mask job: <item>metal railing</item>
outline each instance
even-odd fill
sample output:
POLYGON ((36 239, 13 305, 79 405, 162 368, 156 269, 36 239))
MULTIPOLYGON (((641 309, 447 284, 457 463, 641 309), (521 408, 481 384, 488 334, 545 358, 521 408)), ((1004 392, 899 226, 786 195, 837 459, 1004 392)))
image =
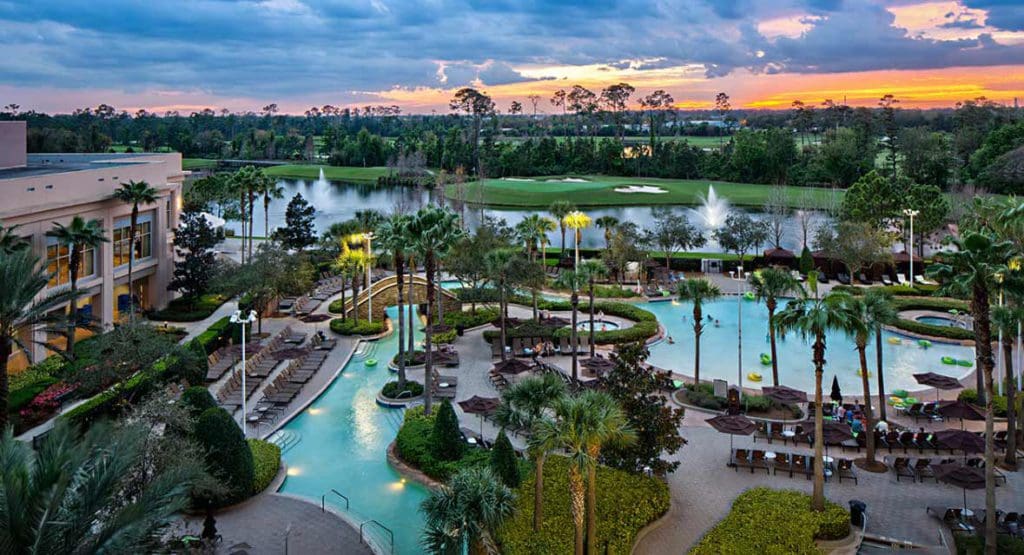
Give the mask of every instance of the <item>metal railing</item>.
POLYGON ((388 533, 390 548, 389 553, 394 554, 394 536, 392 531, 378 521, 373 519, 365 520, 359 525, 360 542, 369 545, 368 541, 364 539, 364 527, 368 524, 374 524, 383 530, 388 533))
POLYGON ((326 512, 326 496, 331 493, 332 493, 343 499, 345 502, 345 509, 348 510, 350 509, 350 501, 348 497, 342 494, 335 489, 332 488, 329 492, 324 493, 322 496, 322 511, 326 512))

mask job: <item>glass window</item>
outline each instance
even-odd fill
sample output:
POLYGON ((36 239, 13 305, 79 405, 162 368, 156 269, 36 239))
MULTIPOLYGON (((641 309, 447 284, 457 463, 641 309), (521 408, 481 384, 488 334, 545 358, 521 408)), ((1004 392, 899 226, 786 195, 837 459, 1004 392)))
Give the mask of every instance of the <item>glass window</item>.
MULTIPOLYGON (((51 287, 70 283, 70 249, 67 245, 59 244, 54 238, 48 238, 47 251, 47 270, 51 275, 49 283, 51 287)), ((79 265, 78 274, 79 280, 95 275, 95 252, 90 248, 83 251, 79 265)))
MULTIPOLYGON (((112 241, 113 245, 113 267, 120 267, 128 264, 130 247, 130 218, 122 218, 115 221, 112 241)), ((152 227, 153 213, 139 214, 137 223, 135 252, 134 257, 136 261, 148 258, 152 255, 152 227)))

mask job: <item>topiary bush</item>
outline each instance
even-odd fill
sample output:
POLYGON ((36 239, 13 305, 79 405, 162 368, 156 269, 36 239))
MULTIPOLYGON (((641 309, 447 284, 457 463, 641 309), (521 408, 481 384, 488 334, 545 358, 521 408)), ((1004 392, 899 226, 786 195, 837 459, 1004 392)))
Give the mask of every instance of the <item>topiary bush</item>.
POLYGON ((438 407, 434 424, 431 434, 433 454, 436 459, 447 461, 454 461, 461 458, 465 447, 460 429, 459 422, 452 405, 448 400, 443 400, 438 407))
POLYGON ((487 451, 480 449, 471 449, 465 450, 462 458, 456 461, 439 460, 434 457, 432 447, 432 433, 437 411, 431 416, 425 416, 422 405, 410 409, 405 412, 404 420, 395 440, 395 450, 399 458, 409 465, 423 472, 432 478, 444 481, 460 469, 481 466, 489 464, 489 456, 487 451))
POLYGON ((265 490, 271 483, 280 469, 281 457, 281 450, 276 444, 254 438, 246 440, 252 456, 254 467, 254 476, 252 492, 257 494, 265 490))
POLYGON ((384 332, 385 326, 383 322, 370 322, 362 319, 358 323, 353 319, 344 320, 337 318, 330 321, 330 329, 335 333, 346 336, 355 335, 362 335, 366 336, 373 335, 378 335, 384 332))
POLYGON ((193 386, 186 389, 183 393, 180 401, 189 411, 193 418, 199 418, 206 410, 217 407, 217 404, 207 388, 202 386, 193 386))
POLYGON ((490 466, 496 476, 508 487, 514 489, 520 485, 521 479, 519 471, 518 458, 512 445, 504 431, 501 431, 497 437, 490 455, 490 466))
POLYGON ((196 423, 195 438, 206 451, 206 462, 211 473, 223 482, 228 492, 221 498, 204 500, 214 507, 220 507, 236 503, 247 498, 252 494, 255 475, 253 456, 239 426, 227 411, 216 406, 203 412, 196 423))
POLYGON ((730 513, 706 534, 698 544, 690 551, 691 555, 717 555, 725 553, 782 553, 816 555, 820 552, 813 540, 818 539, 828 540, 846 537, 850 531, 849 513, 836 503, 826 502, 825 512, 813 512, 810 507, 810 496, 794 490, 775 490, 763 487, 757 487, 743 493, 734 500, 730 513))
POLYGON ((399 382, 397 380, 386 383, 382 389, 381 393, 385 398, 396 399, 418 397, 423 394, 424 389, 421 383, 413 381, 406 381, 404 387, 399 387, 399 382), (400 395, 407 391, 409 393, 400 397, 400 395))
POLYGON ((684 386, 685 392, 685 399, 688 403, 701 408, 718 411, 726 408, 727 404, 727 399, 720 397, 716 397, 713 392, 713 388, 712 384, 704 383, 698 384, 687 384, 684 386))

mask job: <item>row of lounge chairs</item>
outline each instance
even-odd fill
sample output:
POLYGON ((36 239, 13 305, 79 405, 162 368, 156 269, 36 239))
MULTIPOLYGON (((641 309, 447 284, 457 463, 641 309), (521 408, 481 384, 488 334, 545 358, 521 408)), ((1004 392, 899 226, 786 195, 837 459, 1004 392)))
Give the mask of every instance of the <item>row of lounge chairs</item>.
POLYGON ((904 414, 909 417, 913 418, 915 422, 924 419, 930 421, 941 421, 945 419, 938 411, 940 404, 939 402, 931 402, 927 403, 915 403, 905 410, 904 414))
MULTIPOLYGON (((267 343, 262 345, 257 353, 251 358, 246 361, 246 378, 245 382, 246 388, 245 394, 248 398, 255 392, 264 378, 268 376, 280 361, 270 355, 284 344, 285 330, 283 330, 267 343)), ((242 369, 236 368, 228 380, 217 394, 218 403, 223 406, 236 407, 241 405, 242 369)))
MULTIPOLYGON (((208 371, 205 379, 210 382, 220 379, 225 373, 236 365, 241 359, 241 346, 229 345, 220 348, 208 356, 208 371)), ((247 350, 254 351, 259 348, 259 342, 253 342, 247 345, 247 350)))
MULTIPOLYGON (((559 338, 557 344, 551 345, 551 341, 538 337, 512 338, 511 354, 515 357, 531 357, 536 354, 543 355, 557 354, 562 355, 570 355, 573 351, 571 338, 565 337, 559 338), (534 348, 538 345, 543 345, 541 353, 535 353, 534 348)), ((575 352, 579 354, 588 353, 590 348, 589 336, 581 333, 577 338, 575 352)), ((502 345, 499 341, 491 342, 491 357, 497 358, 501 356, 502 345)))
POLYGON ((302 332, 294 332, 289 324, 279 334, 282 338, 283 342, 288 344, 301 345, 307 337, 307 334, 302 332))
POLYGON ((451 400, 455 398, 458 382, 458 377, 450 375, 435 375, 432 385, 432 396, 437 399, 447 399, 451 400))
MULTIPOLYGON (((732 455, 730 464, 737 472, 741 468, 749 469, 752 474, 757 470, 763 470, 768 474, 788 473, 791 478, 795 475, 803 475, 808 479, 812 479, 814 472, 814 457, 800 454, 784 453, 776 453, 774 459, 768 458, 766 452, 761 450, 734 449, 732 455)), ((841 483, 844 479, 851 480, 856 484, 858 480, 851 459, 839 459, 831 463, 827 458, 824 465, 826 480, 836 475, 841 483)))
POLYGON ((313 349, 327 351, 334 349, 337 344, 337 338, 326 338, 322 333, 318 333, 313 336, 310 343, 313 349))
MULTIPOLYGON (((961 507, 926 507, 926 513, 938 519, 955 534, 965 533, 969 534, 985 529, 986 511, 982 509, 966 510, 961 507)), ((1019 538, 1024 538, 1024 513, 1014 511, 1006 512, 996 509, 996 524, 997 534, 1004 534, 1019 538)))
MULTIPOLYGON (((886 456, 885 463, 893 468, 898 482, 903 478, 910 478, 912 482, 919 481, 923 483, 928 477, 937 480, 934 467, 940 465, 958 461, 960 459, 946 458, 935 460, 928 458, 921 458, 913 459, 905 457, 898 457, 891 459, 886 456)), ((984 468, 984 460, 976 457, 967 460, 967 465, 979 468, 984 468)), ((997 485, 1006 483, 1006 476, 996 467, 994 471, 997 485)))

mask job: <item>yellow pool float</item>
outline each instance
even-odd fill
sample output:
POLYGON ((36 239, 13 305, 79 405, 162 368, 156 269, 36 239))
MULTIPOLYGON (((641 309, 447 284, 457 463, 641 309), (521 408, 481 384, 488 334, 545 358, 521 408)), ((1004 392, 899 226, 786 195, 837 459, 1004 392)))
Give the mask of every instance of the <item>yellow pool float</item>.
POLYGON ((887 340, 890 344, 897 345, 902 343, 902 339, 895 337, 889 337, 887 340))
MULTIPOLYGON (((856 371, 857 376, 862 376, 862 370, 858 368, 856 371)), ((871 378, 873 374, 872 371, 868 370, 867 376, 871 378)))
POLYGON ((747 378, 751 381, 756 382, 760 382, 762 379, 762 375, 756 372, 752 372, 747 374, 747 378))

